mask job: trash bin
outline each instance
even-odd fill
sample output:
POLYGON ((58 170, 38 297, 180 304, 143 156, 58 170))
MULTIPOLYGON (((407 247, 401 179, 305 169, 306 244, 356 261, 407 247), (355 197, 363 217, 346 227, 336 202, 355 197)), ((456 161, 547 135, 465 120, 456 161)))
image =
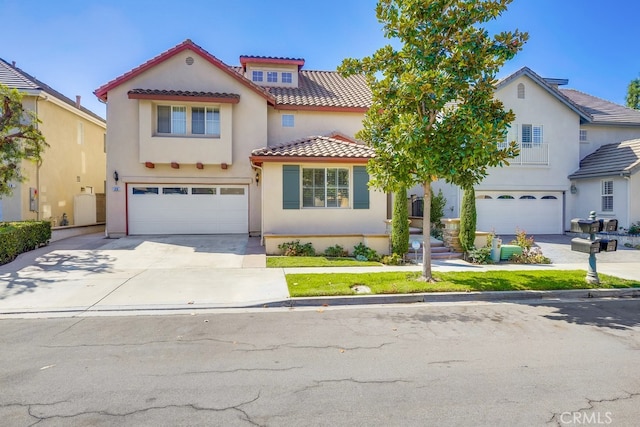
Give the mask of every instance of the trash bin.
POLYGON ((502 240, 499 238, 494 237, 492 240, 491 251, 491 258, 494 263, 496 263, 500 261, 501 252, 502 240))

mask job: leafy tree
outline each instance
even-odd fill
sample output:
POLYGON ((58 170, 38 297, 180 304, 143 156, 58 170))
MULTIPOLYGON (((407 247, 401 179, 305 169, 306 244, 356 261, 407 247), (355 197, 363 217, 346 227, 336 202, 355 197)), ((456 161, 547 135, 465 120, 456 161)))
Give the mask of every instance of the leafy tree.
MULTIPOLYGON (((491 36, 481 25, 498 17, 512 0, 379 0, 376 9, 377 18, 383 25, 384 35, 400 47, 388 45, 377 50, 372 56, 361 59, 346 58, 339 68, 343 75, 364 74, 372 91, 372 106, 366 114, 358 137, 374 148, 377 156, 368 164, 373 186, 389 191, 401 186, 408 187, 421 183, 424 190, 424 223, 430 218, 431 196, 431 182, 441 178, 465 188, 482 180, 490 167, 508 164, 506 160, 518 154, 515 142, 503 146, 496 143, 502 142, 514 115, 511 111, 505 111, 501 102, 493 98, 496 75, 502 65, 521 49, 529 35, 518 31, 501 33, 491 36)), ((422 278, 432 281, 430 245, 424 245, 422 278)))
POLYGON ((22 174, 20 167, 23 159, 37 162, 41 162, 41 154, 46 145, 45 139, 37 127, 39 121, 33 112, 24 110, 22 102, 22 94, 15 89, 11 89, 4 85, 0 84, 0 196, 13 194, 9 183, 13 181, 22 182, 25 178, 22 174))
POLYGON ((394 201, 394 205, 392 221, 392 229, 391 238, 392 252, 397 254, 403 256, 408 252, 409 238, 409 228, 408 213, 406 193, 407 193, 406 188, 400 188, 395 194, 394 201))
POLYGON ((475 236, 477 217, 475 205, 475 191, 473 185, 468 188, 465 188, 464 190, 461 208, 460 225, 459 238, 462 249, 466 252, 468 252, 475 248, 475 236))
POLYGON ((626 99, 626 103, 627 107, 634 109, 640 110, 640 76, 630 82, 628 86, 626 99))

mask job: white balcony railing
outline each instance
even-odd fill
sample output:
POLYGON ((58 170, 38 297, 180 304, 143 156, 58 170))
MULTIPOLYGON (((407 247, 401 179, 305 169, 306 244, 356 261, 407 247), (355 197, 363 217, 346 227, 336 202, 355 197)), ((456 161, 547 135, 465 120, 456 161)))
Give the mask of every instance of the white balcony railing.
MULTIPOLYGON (((549 165, 549 143, 528 143, 522 144, 519 144, 520 154, 514 158, 508 159, 509 165, 549 165)), ((499 148, 506 148, 508 144, 499 144, 499 148)))

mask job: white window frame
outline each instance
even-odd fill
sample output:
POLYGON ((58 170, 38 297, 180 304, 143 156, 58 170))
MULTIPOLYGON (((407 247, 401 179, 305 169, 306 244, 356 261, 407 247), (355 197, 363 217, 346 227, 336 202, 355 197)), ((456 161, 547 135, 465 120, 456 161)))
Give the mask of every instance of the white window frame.
POLYGON ((601 180, 601 208, 603 212, 613 212, 614 204, 614 180, 601 180))
POLYGON ((282 127, 286 127, 291 128, 295 127, 295 116, 292 114, 282 114, 282 127))
POLYGON ((220 137, 220 110, 218 107, 202 106, 194 106, 190 108, 191 122, 191 131, 192 135, 203 135, 216 137, 220 137), (193 110, 196 109, 204 109, 204 133, 195 133, 193 130, 194 117, 193 110), (208 120, 208 113, 211 112, 213 119, 212 121, 208 120))
POLYGON ((263 82, 264 80, 264 72, 261 70, 252 70, 252 81, 255 82, 263 82))
POLYGON ((544 142, 543 133, 543 125, 521 124, 520 127, 520 143, 523 148, 530 148, 536 146, 540 146, 544 142))
POLYGON ((588 141, 588 131, 585 129, 580 129, 579 132, 579 142, 583 143, 587 143, 588 141))
POLYGON ((291 72, 282 72, 281 75, 281 82, 283 83, 287 83, 289 84, 293 82, 293 76, 291 72))
POLYGON ((337 208, 344 209, 350 207, 350 202, 351 190, 350 186, 352 181, 349 168, 339 167, 331 168, 314 167, 310 168, 302 168, 302 208, 337 208), (328 180, 329 171, 335 171, 335 184, 328 185, 328 180), (323 170, 323 181, 320 185, 315 183, 316 174, 323 170), (305 174, 311 173, 313 182, 309 185, 305 185, 305 174), (305 197, 305 191, 312 191, 311 197, 312 203, 308 203, 305 197), (346 183, 340 183, 340 173, 346 174, 346 183), (329 203, 330 196, 334 198, 334 203, 329 203), (336 194, 333 197, 331 193, 336 194))
POLYGON ((517 86, 517 98, 520 99, 525 99, 525 87, 524 83, 519 83, 517 86))
POLYGON ((267 76, 265 77, 267 77, 266 81, 269 83, 277 83, 278 81, 278 72, 276 71, 268 71, 266 72, 267 76))
POLYGON ((164 136, 180 136, 199 137, 220 138, 221 126, 220 106, 202 105, 187 106, 185 105, 177 105, 157 104, 155 107, 156 116, 155 131, 155 135, 164 136), (204 109, 205 133, 193 133, 193 109, 204 109), (169 132, 160 132, 160 108, 169 108, 169 132), (217 115, 217 121, 208 122, 207 118, 207 112, 211 112, 214 117, 217 115), (176 124, 180 124, 184 128, 184 132, 176 132, 176 124), (183 113, 185 118, 179 117, 178 113, 183 113))

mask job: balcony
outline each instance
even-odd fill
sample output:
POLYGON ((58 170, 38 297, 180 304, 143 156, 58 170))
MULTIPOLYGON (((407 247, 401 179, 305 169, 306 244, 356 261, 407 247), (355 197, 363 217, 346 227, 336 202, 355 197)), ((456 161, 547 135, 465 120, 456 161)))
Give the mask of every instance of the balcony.
MULTIPOLYGON (((549 143, 526 143, 524 144, 518 144, 520 149, 520 154, 514 158, 508 159, 509 165, 538 165, 549 166, 549 143)), ((508 144, 498 144, 498 148, 506 148, 508 144)))

